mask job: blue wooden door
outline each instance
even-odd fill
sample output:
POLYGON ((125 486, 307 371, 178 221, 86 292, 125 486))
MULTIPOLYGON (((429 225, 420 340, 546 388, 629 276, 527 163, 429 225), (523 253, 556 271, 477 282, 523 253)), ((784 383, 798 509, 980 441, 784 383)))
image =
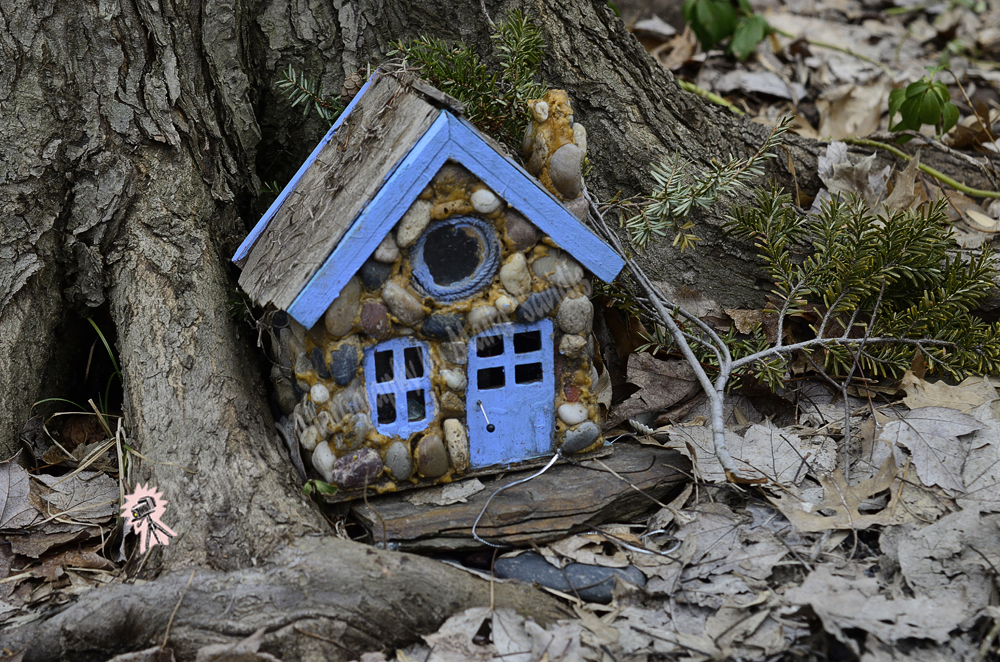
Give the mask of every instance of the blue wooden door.
POLYGON ((495 326, 475 336, 469 343, 467 406, 471 469, 512 463, 549 454, 553 449, 554 421, 554 384, 552 322, 547 318, 531 324, 506 324, 495 326))

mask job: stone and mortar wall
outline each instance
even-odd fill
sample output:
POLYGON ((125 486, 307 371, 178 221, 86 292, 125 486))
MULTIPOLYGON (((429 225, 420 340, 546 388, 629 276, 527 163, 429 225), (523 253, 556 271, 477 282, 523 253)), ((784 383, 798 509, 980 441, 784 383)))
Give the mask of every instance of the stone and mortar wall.
MULTIPOLYGON (((312 453, 312 464, 325 480, 348 490, 369 486, 381 491, 392 490, 402 481, 447 482, 467 471, 469 458, 465 395, 467 383, 468 338, 495 325, 510 322, 533 322, 547 316, 554 320, 556 418, 554 436, 564 453, 589 451, 601 444, 598 409, 593 389, 598 376, 593 366, 592 309, 589 283, 582 267, 468 171, 451 162, 442 169, 329 308, 322 321, 309 331, 284 315, 287 326, 275 329, 277 362, 272 373, 281 410, 292 419, 299 442, 312 453), (425 295, 414 280, 408 253, 431 222, 459 216, 475 216, 491 222, 500 241, 500 267, 489 286, 461 301, 443 303, 425 295), (382 341, 410 335, 426 342, 430 352, 429 372, 435 407, 426 429, 406 439, 381 435, 371 421, 363 368, 364 350, 382 341)), ((529 127, 525 150, 531 149, 532 171, 577 214, 586 207, 572 178, 580 179, 580 166, 586 147, 586 134, 573 121, 565 95, 550 93, 546 100, 533 103, 535 122, 529 127), (552 152, 545 159, 539 156, 543 148, 552 152)))

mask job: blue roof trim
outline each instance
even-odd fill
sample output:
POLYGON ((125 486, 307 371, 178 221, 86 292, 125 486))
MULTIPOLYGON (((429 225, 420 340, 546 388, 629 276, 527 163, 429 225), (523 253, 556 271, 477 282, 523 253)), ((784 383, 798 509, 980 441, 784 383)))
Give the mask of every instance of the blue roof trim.
POLYGON ((584 225, 519 165, 501 155, 480 138, 477 130, 469 123, 449 114, 449 133, 452 158, 470 170, 509 204, 526 216, 531 222, 602 281, 611 282, 624 267, 623 259, 584 225))
POLYGON ((454 160, 467 168, 509 204, 523 214, 537 227, 603 281, 611 282, 625 265, 623 259, 584 225, 520 166, 495 151, 468 122, 441 109, 438 117, 420 139, 387 177, 379 191, 354 220, 340 242, 292 303, 287 312, 307 329, 312 327, 373 252, 447 160, 454 160))
POLYGON ((380 71, 376 70, 345 109, 338 117, 335 122, 271 205, 242 243, 233 257, 231 262, 238 262, 246 258, 251 249, 274 216, 297 185, 306 172, 313 164, 322 150, 334 136, 337 130, 347 118, 362 97, 372 84, 380 76, 380 71))
POLYGON ((438 117, 400 163, 389 175, 377 194, 361 212, 331 254, 290 306, 287 312, 306 328, 312 328, 346 284, 360 268, 448 159, 448 112, 441 110, 438 117))

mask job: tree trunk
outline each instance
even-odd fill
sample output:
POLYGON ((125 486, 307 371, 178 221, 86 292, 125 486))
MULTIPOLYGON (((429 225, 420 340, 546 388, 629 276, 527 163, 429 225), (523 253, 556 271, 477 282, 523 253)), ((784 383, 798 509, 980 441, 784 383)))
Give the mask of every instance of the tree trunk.
MULTIPOLYGON (((8 457, 35 401, 60 396, 70 368, 60 362, 80 339, 70 331, 74 321, 100 310, 109 312, 123 376, 125 430, 145 460, 138 460, 140 482, 156 485, 169 501, 167 521, 180 535, 145 565, 150 574, 199 565, 197 596, 218 580, 217 596, 232 595, 226 584, 254 574, 250 569, 308 533, 329 534, 325 520, 306 499, 275 432, 256 355, 256 334, 229 314, 236 278, 228 259, 256 219, 258 179, 286 181, 327 127, 303 118, 275 95, 274 82, 289 63, 321 79, 328 90, 338 90, 345 76, 382 60, 394 41, 422 34, 463 40, 488 53, 488 25, 477 4, 437 0, 298 2, 287 0, 190 3, 173 0, 104 0, 88 3, 0 0, 0 229, 0 453, 8 457)), ((550 86, 566 88, 590 136, 591 188, 603 198, 648 189, 650 161, 677 152, 696 163, 754 151, 768 131, 679 90, 670 74, 651 61, 604 3, 575 0, 528 0, 523 9, 543 27, 548 55, 542 75, 550 86)), ((340 622, 361 632, 345 650, 357 652, 398 617, 401 635, 384 641, 395 644, 437 625, 453 610, 489 598, 486 583, 414 558, 409 576, 423 588, 391 581, 375 603, 335 604, 309 617, 340 622), (428 577, 454 584, 426 614, 410 614, 409 598, 434 602, 428 577)), ((645 268, 670 291, 700 297, 728 307, 760 305, 761 291, 750 250, 721 238, 716 217, 705 215, 699 228, 704 244, 683 256, 663 245, 645 255, 645 268)), ((308 566, 334 582, 373 576, 409 557, 367 553, 348 543, 330 542, 331 567, 308 566)), ((147 595, 138 588, 119 587, 88 596, 63 616, 16 636, 23 642, 62 639, 52 656, 73 656, 70 613, 115 603, 106 596, 147 595)), ((792 138, 787 151, 804 190, 816 192, 815 164, 821 145, 792 138)), ((190 641, 237 639, 257 626, 249 621, 190 641)), ((510 590, 524 609, 550 610, 549 601, 510 590)), ((773 161, 768 175, 793 186, 784 157, 773 161)), ((287 555, 270 566, 267 582, 282 582, 287 555)), ((494 19, 503 17, 511 3, 486 3, 494 19)), ((162 590, 175 597, 180 575, 170 574, 162 590)), ((197 631, 194 612, 177 623, 197 631)))

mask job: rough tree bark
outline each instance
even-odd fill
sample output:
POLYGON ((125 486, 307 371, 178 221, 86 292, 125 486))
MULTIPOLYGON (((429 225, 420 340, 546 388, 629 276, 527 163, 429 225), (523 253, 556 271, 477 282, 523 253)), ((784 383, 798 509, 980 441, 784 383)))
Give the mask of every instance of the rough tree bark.
MULTIPOLYGON (((324 519, 302 496, 284 450, 277 441, 255 353, 256 336, 227 313, 235 278, 228 259, 253 222, 258 179, 287 179, 326 127, 302 119, 274 94, 274 81, 288 63, 321 78, 327 89, 338 90, 345 76, 380 61, 396 39, 424 34, 463 40, 488 51, 488 26, 476 2, 457 4, 447 0, 230 1, 194 4, 175 0, 101 0, 89 3, 0 0, 0 392, 0 452, 10 456, 35 400, 59 395, 66 347, 80 341, 66 332, 71 320, 105 308, 114 324, 125 392, 125 425, 131 441, 150 462, 140 462, 139 477, 164 491, 179 538, 147 562, 148 575, 168 574, 138 590, 120 587, 88 597, 62 616, 8 635, 23 643, 35 642, 37 659, 69 658, 117 632, 115 622, 92 619, 93 637, 80 637, 69 615, 130 594, 137 604, 177 600, 178 568, 201 566, 198 591, 208 605, 213 578, 223 599, 241 581, 279 582, 290 557, 273 555, 307 535, 329 533, 324 519), (269 572, 247 570, 272 559, 269 572)), ((542 75, 551 86, 568 89, 580 120, 588 127, 594 171, 588 184, 603 197, 647 188, 649 162, 677 151, 697 163, 756 149, 767 129, 735 118, 680 90, 669 74, 650 60, 604 3, 578 0, 527 0, 519 5, 543 27, 548 54, 542 75)), ((452 610, 490 600, 488 584, 421 558, 361 552, 357 546, 331 540, 328 545, 297 546, 301 568, 332 586, 327 608, 299 613, 289 601, 268 604, 275 622, 270 642, 286 642, 289 659, 311 656, 292 645, 296 621, 323 621, 328 633, 354 632, 342 646, 319 647, 331 659, 345 659, 380 640, 392 646, 438 625, 452 610), (394 576, 378 589, 353 578, 394 576), (348 605, 349 590, 373 593, 348 605)), ((761 302, 749 250, 722 240, 713 218, 705 218, 700 250, 680 256, 665 246, 646 257, 649 272, 672 293, 739 307, 761 302)), ((198 610, 180 611, 177 631, 211 632, 190 642, 230 640, 249 633, 253 623, 215 628, 198 623, 198 610)), ((815 160, 822 146, 792 138, 788 152, 805 190, 816 191, 815 160)), ((508 586, 497 597, 543 617, 553 612, 551 601, 508 586)), ((792 186, 787 167, 775 162, 769 174, 792 186)), ((502 17, 512 3, 486 3, 494 18, 502 17)))

